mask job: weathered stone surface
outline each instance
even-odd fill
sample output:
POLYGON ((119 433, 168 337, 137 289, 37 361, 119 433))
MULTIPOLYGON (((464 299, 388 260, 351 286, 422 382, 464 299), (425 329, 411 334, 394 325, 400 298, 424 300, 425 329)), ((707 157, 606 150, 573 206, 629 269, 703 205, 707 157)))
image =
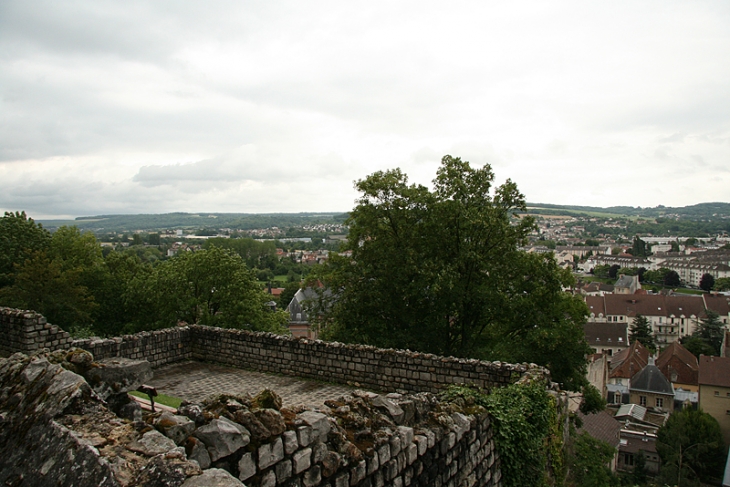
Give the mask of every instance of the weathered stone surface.
POLYGON ((280 436, 286 429, 286 425, 283 417, 279 411, 275 409, 266 408, 264 409, 255 410, 254 414, 257 418, 273 436, 280 436))
POLYGON ((297 438, 297 435, 295 431, 286 431, 283 435, 284 449, 286 454, 289 455, 298 449, 299 446, 297 438))
POLYGON ((250 436, 248 431, 244 427, 225 418, 221 417, 213 420, 208 424, 201 427, 196 430, 193 435, 205 443, 208 449, 212 462, 231 454, 246 446, 250 441, 250 436))
POLYGON ((201 475, 188 478, 182 485, 182 487, 245 487, 245 485, 225 470, 215 468, 211 468, 203 471, 201 475))
POLYGON ((312 428, 312 435, 311 440, 314 441, 318 440, 322 441, 326 440, 327 435, 331 429, 331 425, 327 416, 321 413, 313 411, 306 411, 298 414, 296 418, 312 428))
POLYGON ((281 409, 282 405, 282 401, 280 396, 274 391, 270 389, 265 389, 261 391, 252 399, 251 404, 252 409, 264 409, 268 408, 277 410, 277 411, 281 409))
POLYGON ((284 452, 282 438, 277 438, 270 444, 264 444, 259 447, 258 454, 258 461, 259 469, 263 470, 275 464, 284 458, 284 452))
POLYGON ((133 451, 141 453, 147 456, 154 456, 168 452, 176 447, 176 444, 172 440, 156 430, 151 430, 142 435, 142 437, 138 440, 129 444, 127 448, 133 451))
POLYGON ((144 467, 141 470, 137 481, 139 486, 152 487, 180 487, 189 476, 194 475, 200 475, 203 470, 197 465, 186 460, 184 448, 176 448, 167 453, 156 456, 144 467))
POLYGON ((174 441, 178 445, 183 444, 188 437, 192 434, 195 429, 195 424, 192 420, 185 416, 174 415, 174 414, 165 411, 154 423, 156 428, 166 436, 174 441))
POLYGON ((247 410, 242 410, 240 411, 236 411, 234 415, 234 420, 245 427, 249 432, 253 440, 260 443, 267 440, 272 436, 272 432, 259 420, 255 414, 247 410))
POLYGON ((95 391, 104 399, 113 394, 135 390, 145 382, 152 378, 152 371, 150 363, 145 360, 135 360, 119 357, 96 362, 96 366, 89 369, 84 373, 84 376, 95 391))
POLYGON ((387 412, 396 424, 402 424, 405 417, 405 414, 403 410, 397 403, 390 399, 381 395, 371 398, 371 404, 375 407, 379 408, 387 412))
POLYGON ((292 456, 293 468, 295 474, 299 474, 307 469, 311 466, 312 452, 312 448, 308 448, 298 451, 292 456))
POLYGON ((253 453, 245 453, 238 462, 239 478, 242 481, 244 481, 256 474, 256 463, 253 457, 253 453))
POLYGON ((202 469, 206 469, 210 467, 211 461, 207 448, 202 441, 194 437, 190 436, 186 441, 185 449, 188 459, 197 461, 202 469))
POLYGON ((320 484, 321 480, 321 470, 319 466, 315 466, 310 469, 306 471, 302 478, 302 484, 306 487, 312 487, 320 484))
POLYGON ((201 405, 183 402, 178 409, 178 414, 186 417, 195 422, 199 426, 205 423, 205 417, 203 413, 203 409, 201 405))
POLYGON ((290 478, 292 474, 292 462, 289 460, 285 460, 280 462, 276 465, 275 470, 277 482, 281 483, 282 482, 290 478))
POLYGON ((106 401, 109 408, 111 410, 120 417, 134 421, 142 421, 142 415, 143 417, 142 409, 139 403, 130 397, 128 393, 123 392, 109 396, 106 401))
POLYGON ((341 457, 336 452, 328 451, 322 460, 322 475, 325 477, 330 477, 337 471, 340 466, 341 462, 341 457))

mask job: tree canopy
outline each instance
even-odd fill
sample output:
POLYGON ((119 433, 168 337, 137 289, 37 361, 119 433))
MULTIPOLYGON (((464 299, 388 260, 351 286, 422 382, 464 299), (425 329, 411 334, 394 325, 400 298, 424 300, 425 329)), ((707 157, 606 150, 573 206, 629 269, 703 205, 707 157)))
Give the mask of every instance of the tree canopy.
POLYGON ((656 346, 651 326, 648 319, 644 316, 639 314, 633 320, 630 330, 629 338, 630 344, 638 340, 644 346, 654 354, 656 351, 656 346))
POLYGON ((715 481, 721 477, 725 461, 725 450, 720 427, 717 421, 710 415, 700 410, 686 409, 672 413, 664 426, 658 430, 656 448, 662 462, 662 470, 659 479, 671 485, 694 485, 697 480, 704 482, 715 481))
POLYGON ((494 175, 489 165, 477 169, 456 157, 444 156, 430 190, 423 185, 409 184, 407 176, 398 169, 377 172, 355 184, 362 194, 348 221, 350 229, 346 248, 352 255, 331 258, 322 268, 319 277, 333 292, 334 299, 323 312, 324 327, 331 338, 386 347, 406 348, 440 354, 537 363, 550 367, 555 379, 573 388, 584 384, 585 353, 589 351, 581 328, 587 311, 583 301, 561 291, 573 282, 570 272, 559 268, 551 255, 525 253, 518 249, 534 226, 532 217, 518 217, 517 210, 526 210, 524 197, 511 180, 493 188, 494 175))
POLYGON ((699 284, 699 288, 707 292, 711 291, 715 284, 715 279, 713 275, 708 273, 704 273, 701 277, 699 284))

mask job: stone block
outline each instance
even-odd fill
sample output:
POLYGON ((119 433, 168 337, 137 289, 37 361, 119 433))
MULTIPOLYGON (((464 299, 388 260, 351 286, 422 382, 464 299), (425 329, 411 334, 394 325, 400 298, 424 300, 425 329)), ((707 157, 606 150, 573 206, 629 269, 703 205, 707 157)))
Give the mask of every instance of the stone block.
POLYGON ((197 461, 202 470, 210 467, 211 463, 210 456, 204 443, 198 439, 193 437, 189 437, 185 446, 186 452, 188 459, 197 461))
POLYGON ((250 436, 247 430, 242 426, 229 420, 224 417, 212 420, 209 424, 200 427, 192 434, 205 443, 208 449, 212 462, 229 455, 248 445, 250 441, 250 436))
POLYGON ((265 469, 284 459, 284 452, 283 443, 281 438, 276 438, 276 440, 269 444, 264 444, 259 447, 258 452, 258 465, 261 470, 265 469))
POLYGON ((350 482, 352 485, 356 485, 364 479, 366 475, 366 471, 367 465, 365 460, 362 460, 350 470, 350 482))
POLYGON ((303 421, 304 423, 312 428, 312 439, 313 441, 318 439, 322 441, 326 441, 327 436, 331 429, 331 425, 327 416, 321 413, 313 411, 305 411, 297 415, 297 419, 303 421))
POLYGON ((401 439, 399 435, 393 435, 390 439, 390 452, 391 456, 395 457, 396 456, 400 453, 401 449, 401 439))
POLYGON ((225 470, 216 468, 212 468, 203 471, 201 475, 190 477, 182 483, 182 487, 246 487, 242 483, 225 470))
POLYGON ((281 483, 282 482, 290 478, 292 474, 292 462, 289 460, 285 460, 280 462, 275 466, 275 470, 277 482, 281 483))
POLYGON ((285 431, 283 435, 284 450, 287 455, 291 454, 298 449, 299 445, 297 437, 296 431, 285 431))
POLYGON ((385 443, 376 449, 378 458, 380 465, 384 465, 390 460, 391 456, 390 447, 389 443, 385 443))
POLYGON ((253 453, 245 453, 241 458, 238 463, 239 475, 239 480, 244 481, 256 474, 256 463, 253 457, 253 453))
POLYGON ((311 448, 308 448, 295 452, 292 457, 293 469, 295 474, 299 474, 307 469, 311 466, 312 450, 311 448))
POLYGON ((319 466, 315 465, 315 466, 306 471, 302 476, 302 485, 305 487, 311 487, 318 486, 321 481, 321 471, 319 466))
POLYGON ((371 475, 377 471, 378 471, 380 464, 378 454, 377 456, 377 452, 373 457, 367 459, 367 475, 371 475))
POLYGON ((297 428, 297 434, 299 445, 302 447, 307 447, 312 441, 312 430, 311 426, 305 426, 301 426, 297 428))
POLYGON ((195 429, 195 423, 187 417, 172 414, 168 412, 164 412, 155 422, 155 427, 159 430, 166 436, 174 441, 177 445, 181 445, 193 432, 195 429))
POLYGON ((319 463, 323 461, 328 452, 327 445, 321 442, 313 445, 312 463, 315 464, 319 463))
POLYGON ((428 439, 424 436, 420 435, 416 435, 414 438, 415 443, 417 446, 418 450, 418 454, 419 456, 423 455, 426 451, 428 447, 428 439))
POLYGON ((260 485, 262 487, 275 487, 277 483, 276 480, 276 476, 274 472, 273 471, 269 471, 262 475, 260 485))
POLYGON ((407 464, 410 465, 417 459, 418 455, 418 445, 415 443, 410 443, 405 451, 407 464))

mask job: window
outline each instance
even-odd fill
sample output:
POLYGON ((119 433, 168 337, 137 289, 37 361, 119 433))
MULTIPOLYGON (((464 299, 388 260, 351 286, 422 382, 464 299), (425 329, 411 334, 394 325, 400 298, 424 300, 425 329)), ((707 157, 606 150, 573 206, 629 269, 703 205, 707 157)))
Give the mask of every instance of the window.
POLYGON ((624 453, 624 464, 628 466, 634 466, 634 458, 633 454, 629 453, 624 453))
POLYGON ((720 395, 719 391, 714 391, 714 396, 719 397, 720 395))
POLYGON ((622 402, 622 396, 620 392, 615 392, 614 395, 614 403, 617 404, 621 404, 622 402))
POLYGON ((656 407, 658 408, 662 408, 663 406, 663 398, 656 398, 656 407))
POLYGON ((641 396, 640 395, 639 400, 640 405, 646 407, 647 401, 647 400, 646 396, 641 396))

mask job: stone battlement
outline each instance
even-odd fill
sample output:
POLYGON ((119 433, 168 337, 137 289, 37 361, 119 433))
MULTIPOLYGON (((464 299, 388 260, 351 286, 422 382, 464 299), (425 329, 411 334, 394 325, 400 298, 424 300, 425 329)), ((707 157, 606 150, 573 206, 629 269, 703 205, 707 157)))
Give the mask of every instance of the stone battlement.
POLYGON ((343 384, 356 384, 364 388, 383 391, 438 392, 453 384, 471 384, 484 389, 503 386, 515 382, 528 373, 532 376, 541 376, 549 381, 549 371, 533 364, 512 364, 446 357, 403 350, 381 349, 371 346, 353 345, 239 330, 192 325, 140 333, 107 339, 72 340, 67 332, 47 323, 44 317, 37 313, 0 307, 0 328, 8 340, 0 342, 0 353, 7 355, 16 352, 30 353, 46 348, 51 350, 72 347, 82 348, 90 352, 99 360, 117 357, 147 360, 155 367, 187 359, 193 359, 264 372, 270 372, 343 384))

